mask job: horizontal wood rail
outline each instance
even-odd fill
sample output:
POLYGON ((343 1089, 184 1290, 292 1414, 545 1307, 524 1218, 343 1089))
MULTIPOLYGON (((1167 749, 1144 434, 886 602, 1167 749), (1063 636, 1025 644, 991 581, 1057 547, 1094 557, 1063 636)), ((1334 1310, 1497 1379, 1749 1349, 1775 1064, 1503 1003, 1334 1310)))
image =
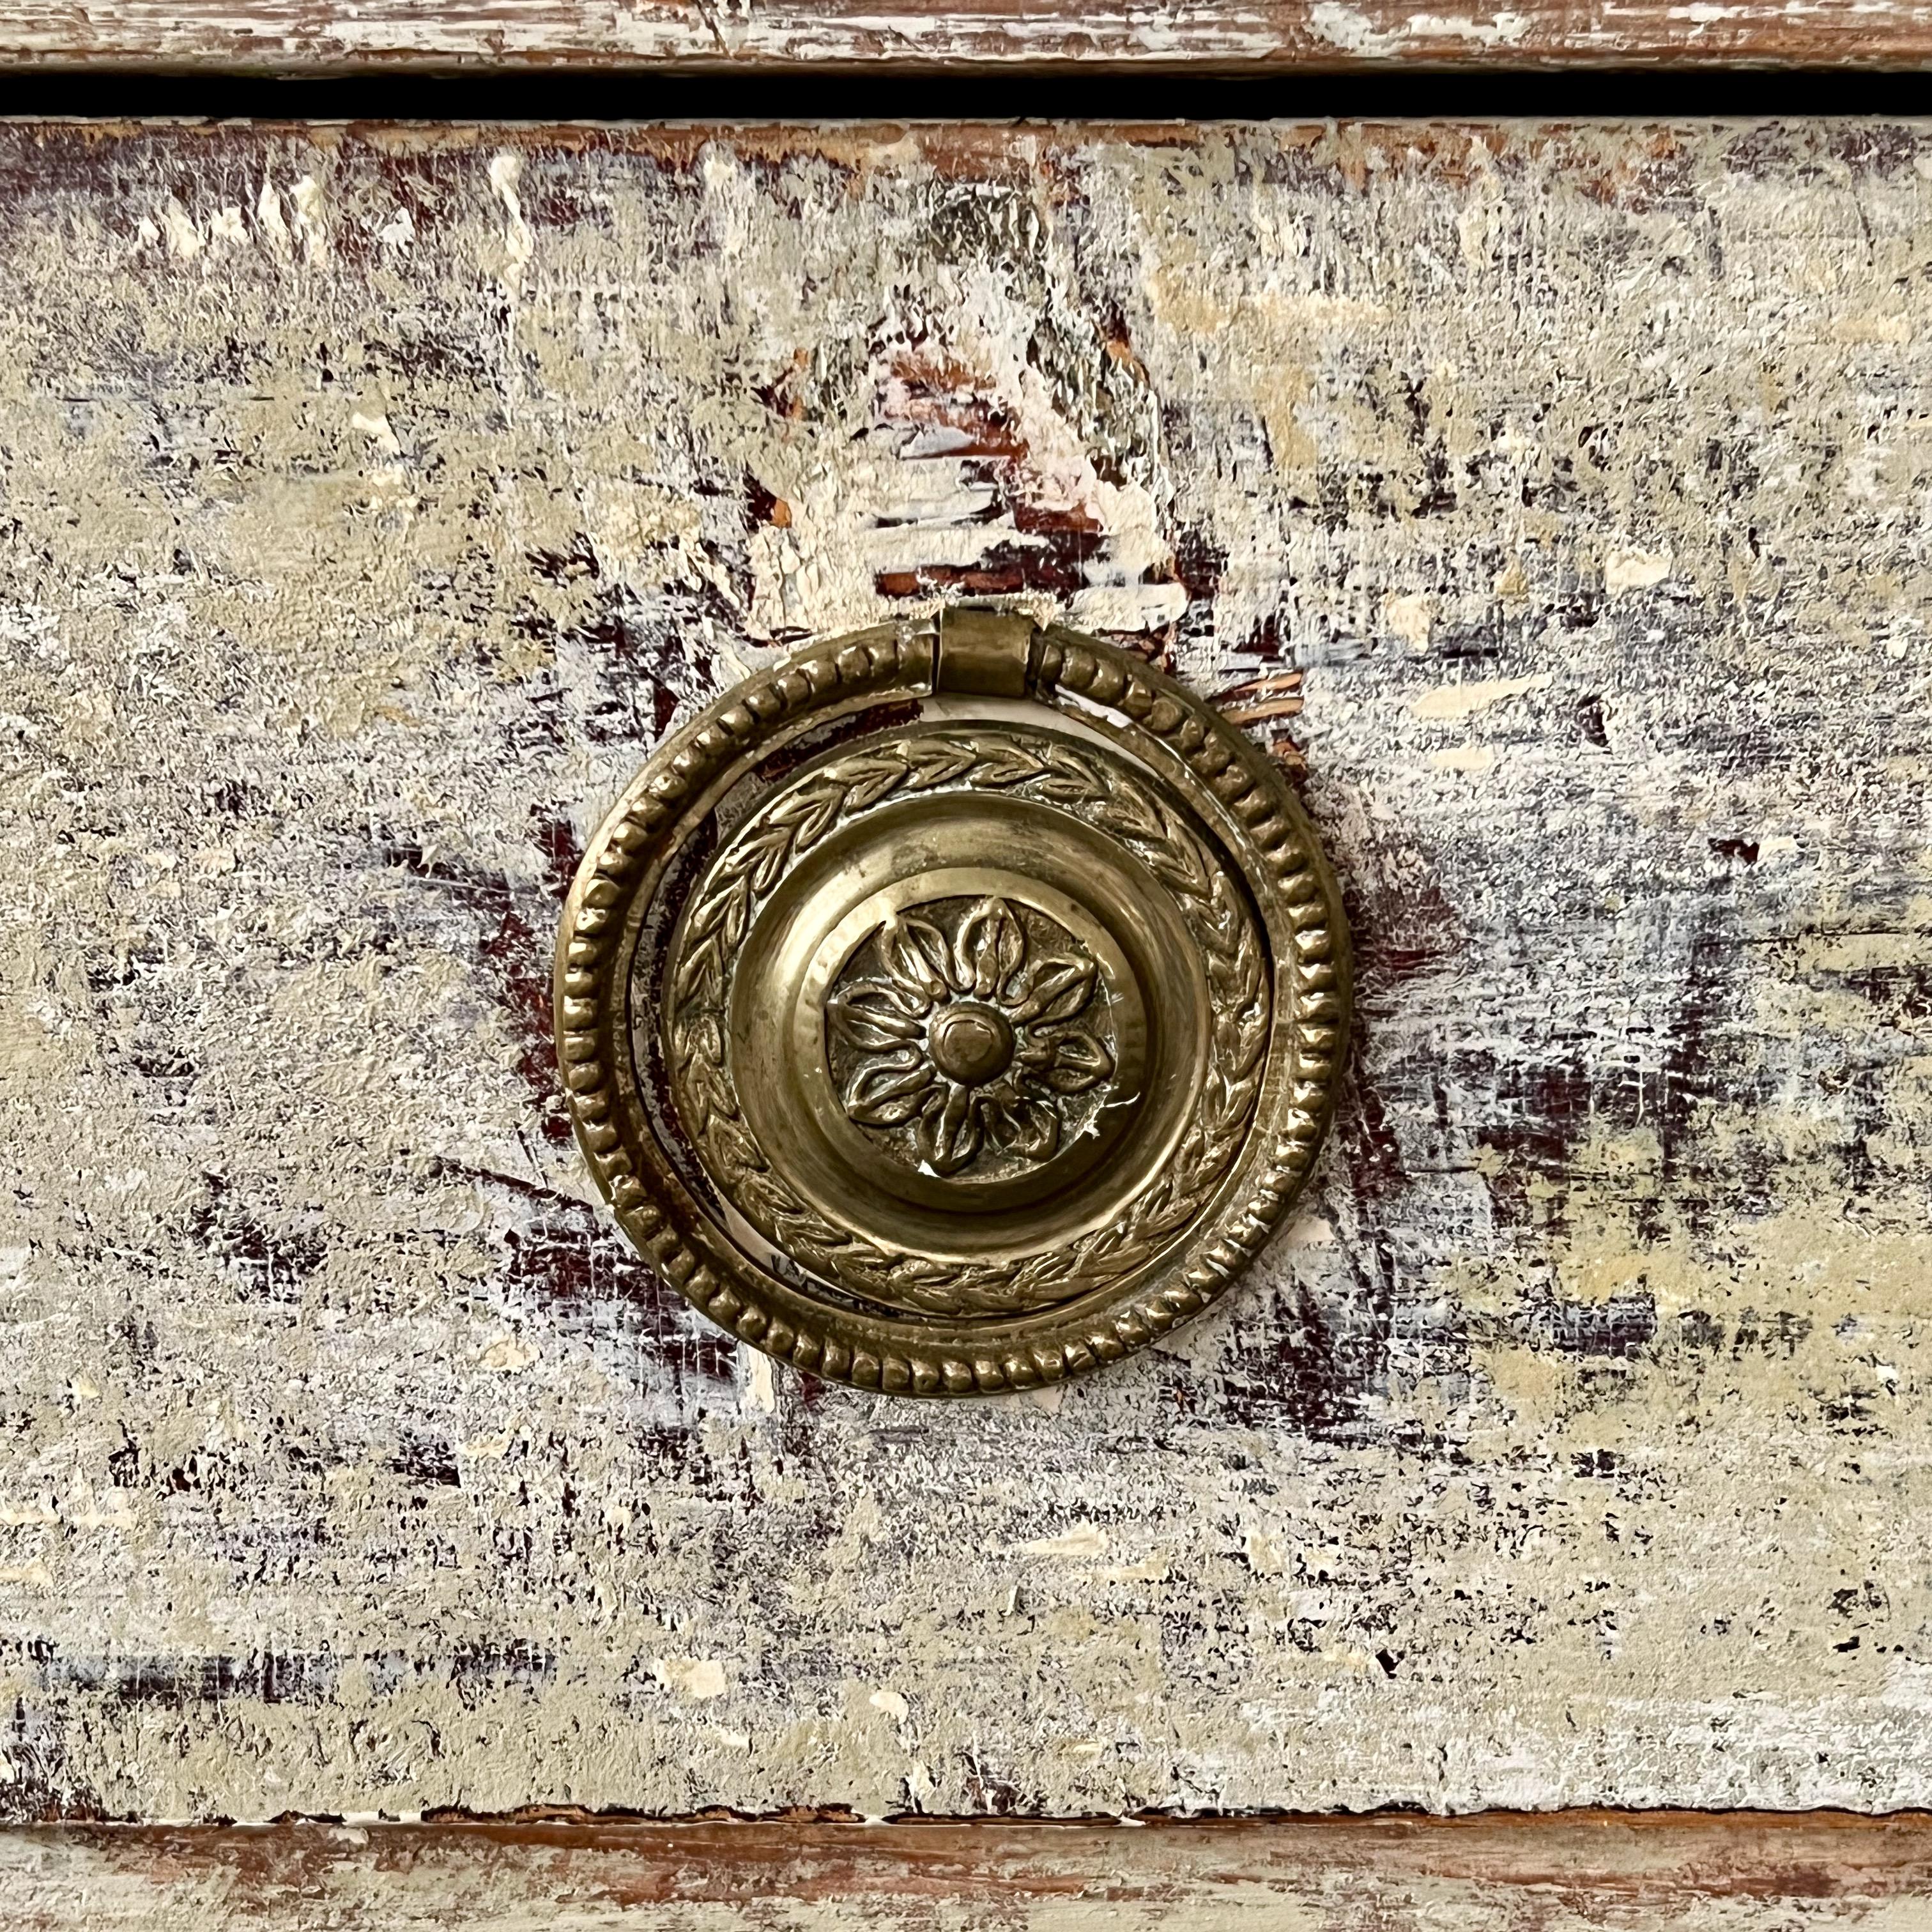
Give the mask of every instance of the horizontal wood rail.
POLYGON ((0 1833, 0 1917, 21 1932, 86 1923, 94 1928, 369 1928, 668 1925, 1055 1928, 1172 1924, 1306 1932, 1420 1926, 1439 1932, 1498 1927, 1634 1929, 1734 1925, 1907 1927, 1932 1911, 1932 1816, 1579 1812, 1440 1819, 1408 1815, 1067 1824, 1001 1820, 854 1823, 806 1820, 630 1822, 567 1816, 362 1826, 302 1822, 252 1828, 60 1827, 0 1833))

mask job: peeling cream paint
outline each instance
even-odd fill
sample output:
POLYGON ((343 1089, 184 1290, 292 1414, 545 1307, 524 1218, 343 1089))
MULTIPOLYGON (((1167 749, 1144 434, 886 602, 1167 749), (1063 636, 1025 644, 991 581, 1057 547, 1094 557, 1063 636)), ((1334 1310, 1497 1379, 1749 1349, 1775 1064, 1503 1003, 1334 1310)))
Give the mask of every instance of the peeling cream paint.
POLYGON ((1648 589, 1666 580, 1670 574, 1672 559, 1668 548, 1655 553, 1635 548, 1616 548, 1606 553, 1604 562, 1605 589, 1613 596, 1634 590, 1648 589))
POLYGON ((1458 721, 1527 693, 1549 688, 1553 680, 1550 674, 1540 674, 1517 679, 1478 680, 1438 686, 1413 700, 1411 709, 1418 718, 1427 720, 1458 721))
POLYGON ((1492 746, 1450 747, 1430 754, 1430 764, 1433 769, 1476 776, 1491 771, 1496 764, 1498 754, 1492 746))
POLYGON ((1039 1556, 1096 1557, 1106 1554, 1110 1545, 1106 1532, 1097 1525, 1081 1524, 1058 1535, 1033 1540, 1020 1546, 1018 1554, 1039 1556))
POLYGON ((724 1695, 728 1688, 724 1664, 716 1658, 662 1658, 652 1660, 652 1673, 662 1685, 690 1700, 704 1700, 724 1695))
POLYGON ((1317 0, 1310 8, 1310 26, 1318 38, 1345 52, 1353 55, 1378 56, 1388 54, 1400 42, 1399 35, 1376 26, 1369 16, 1337 0, 1317 0))
POLYGON ((1408 34, 1418 40, 1456 40, 1486 49, 1512 46, 1522 40, 1533 25, 1530 17, 1522 14, 1502 10, 1485 20, 1465 16, 1446 16, 1422 13, 1409 15, 1407 22, 1408 34))
POLYGON ((1426 592, 1409 592, 1389 598, 1384 609, 1389 629, 1413 645, 1426 645, 1434 616, 1435 599, 1426 592))

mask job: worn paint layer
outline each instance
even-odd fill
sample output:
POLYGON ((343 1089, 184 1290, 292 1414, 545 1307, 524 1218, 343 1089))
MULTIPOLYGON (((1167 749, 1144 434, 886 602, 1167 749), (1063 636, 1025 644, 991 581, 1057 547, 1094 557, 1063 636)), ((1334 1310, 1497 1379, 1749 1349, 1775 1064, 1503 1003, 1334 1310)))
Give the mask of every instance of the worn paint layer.
POLYGON ((1932 26, 1922 0, 1736 0, 1683 5, 1673 0, 1513 0, 1513 4, 1430 10, 1403 0, 1212 0, 1187 6, 1074 6, 1055 0, 990 0, 854 6, 840 0, 784 0, 712 5, 696 0, 467 0, 466 4, 345 4, 331 0, 182 0, 164 10, 142 0, 95 0, 83 8, 48 0, 0 0, 0 66, 86 69, 164 63, 171 68, 323 72, 516 66, 592 70, 665 65, 728 73, 830 62, 877 66, 934 64, 983 69, 1048 62, 1077 66, 1372 70, 1419 61, 1440 65, 1712 65, 1742 62, 1786 67, 1914 68, 1932 59, 1932 26))
POLYGON ((0 1740, 10 1814, 182 1818, 518 1806, 968 1811, 1750 1804, 1879 1809, 1930 1799, 1932 1422, 1925 1262, 1932 1177, 1932 128, 1859 124, 676 133, 7 128, 0 140, 0 1077, 8 1111, 0 1224, 0 1740), (547 1043, 548 943, 581 839, 668 728, 796 640, 965 595, 1004 596, 1124 639, 1228 704, 1295 772, 1346 882, 1360 956, 1360 1026, 1343 1114, 1304 1210, 1238 1294, 1140 1359, 1050 1396, 910 1408, 799 1379, 711 1331, 613 1238, 565 1130, 547 1043))

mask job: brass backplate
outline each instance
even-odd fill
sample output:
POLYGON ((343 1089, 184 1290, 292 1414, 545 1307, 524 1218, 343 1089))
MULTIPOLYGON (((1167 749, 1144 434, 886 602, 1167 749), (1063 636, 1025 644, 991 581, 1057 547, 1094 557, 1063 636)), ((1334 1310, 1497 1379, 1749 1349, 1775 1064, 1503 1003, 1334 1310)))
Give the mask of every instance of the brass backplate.
POLYGON ((699 1309, 737 1336, 810 1372, 892 1394, 968 1395, 1049 1384, 1126 1354, 1208 1305, 1250 1260, 1304 1184, 1331 1113, 1350 1017, 1349 952, 1338 891, 1306 815, 1267 756, 1201 700, 1133 656, 1097 640, 1000 612, 965 610, 831 640, 742 683, 665 745, 638 776, 592 840, 566 904, 556 964, 558 1051, 580 1143, 626 1235, 699 1309))

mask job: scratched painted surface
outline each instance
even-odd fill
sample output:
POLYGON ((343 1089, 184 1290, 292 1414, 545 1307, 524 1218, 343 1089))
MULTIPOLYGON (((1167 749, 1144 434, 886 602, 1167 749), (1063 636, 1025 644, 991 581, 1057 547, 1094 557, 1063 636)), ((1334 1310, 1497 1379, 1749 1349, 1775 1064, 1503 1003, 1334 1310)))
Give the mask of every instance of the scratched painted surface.
POLYGON ((1932 1412, 1925 1265, 1932 1121, 1932 129, 1860 125, 598 134, 8 128, 0 137, 1 1070, 8 1106, 0 1247, 0 1733, 10 1814, 186 1818, 520 1805, 1116 1813, 1149 1808, 1905 1804, 1932 1798, 1932 1412), (1361 1022, 1351 1094, 1306 1208, 1238 1294, 1146 1356, 1048 1398, 913 1408, 800 1380, 722 1342, 617 1245, 566 1135, 547 1044, 548 944, 578 842, 666 728, 790 640, 964 593, 1009 593, 1151 652, 1251 722, 1298 773, 1347 884, 1361 957, 1361 1022))

